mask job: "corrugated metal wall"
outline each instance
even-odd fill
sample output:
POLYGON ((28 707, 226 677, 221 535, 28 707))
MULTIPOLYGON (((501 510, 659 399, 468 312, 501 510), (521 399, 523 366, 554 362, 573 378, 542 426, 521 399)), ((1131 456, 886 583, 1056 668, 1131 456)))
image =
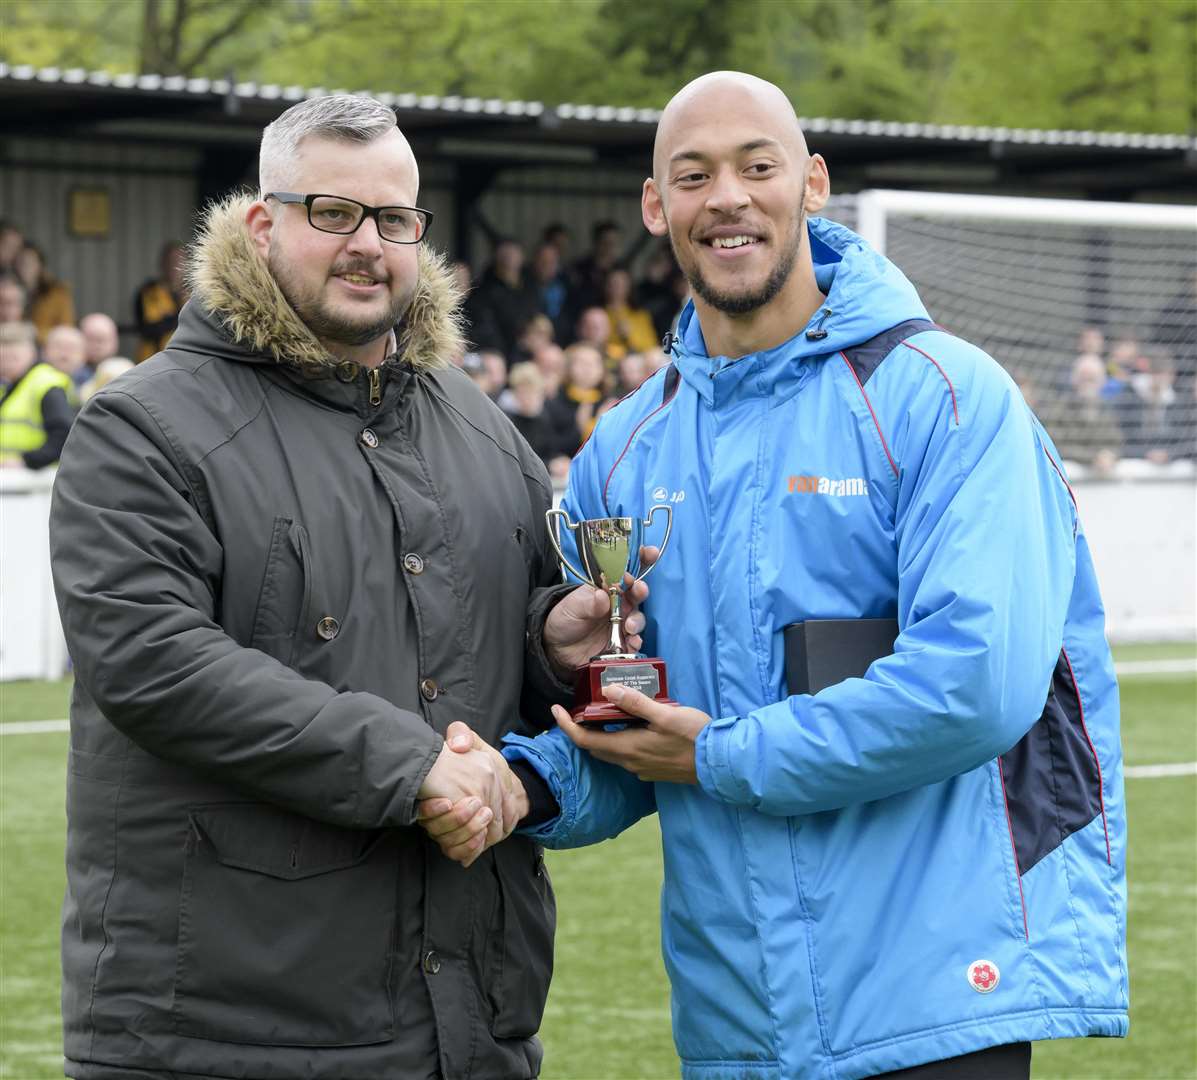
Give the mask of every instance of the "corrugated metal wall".
MULTIPOLYGON (((168 239, 190 240, 193 229, 202 152, 173 145, 98 144, 54 138, 11 138, 0 143, 0 216, 13 220, 31 240, 45 251, 50 270, 72 286, 77 314, 104 310, 125 327, 132 323, 132 297, 141 283, 156 273, 160 248, 168 239), (100 188, 110 193, 111 229, 107 238, 75 238, 68 229, 69 195, 74 188, 100 188)), ((632 246, 643 232, 639 204, 643 174, 633 169, 551 167, 508 170, 479 202, 482 215, 497 232, 523 240, 531 249, 546 224, 563 221, 571 231, 571 259, 589 250, 591 226, 599 220, 612 219, 623 225, 625 245, 632 246)), ((458 174, 471 165, 441 159, 421 162, 420 204, 437 215, 430 240, 437 249, 454 254, 458 174)), ((485 229, 475 225, 471 238, 475 273, 489 262, 492 246, 485 229)), ((132 338, 124 334, 121 346, 132 348, 132 338)))
MULTIPOLYGON (((16 138, 4 140, 0 171, 0 216, 10 219, 44 252, 50 270, 72 286, 77 315, 100 310, 114 317, 122 328, 132 323, 134 292, 145 279, 156 274, 160 249, 168 239, 190 240, 201 152, 176 146, 127 146, 55 139, 16 138), (102 189, 110 193, 111 227, 107 238, 73 237, 67 225, 70 192, 75 188, 102 189)), ((131 337, 122 334, 122 347, 131 348, 131 337)))

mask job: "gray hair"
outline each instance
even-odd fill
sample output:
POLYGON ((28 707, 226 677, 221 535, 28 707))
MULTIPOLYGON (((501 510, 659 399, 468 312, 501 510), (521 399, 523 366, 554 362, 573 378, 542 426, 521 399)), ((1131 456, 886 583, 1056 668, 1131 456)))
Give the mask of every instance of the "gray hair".
POLYGON ((10 322, 0 324, 0 345, 26 345, 36 349, 36 328, 31 322, 10 322))
POLYGON ((397 119, 392 109, 367 96, 344 94, 311 98, 292 106, 264 129, 258 162, 261 192, 284 189, 290 182, 288 178, 303 140, 312 137, 364 143, 380 138, 397 127, 397 119))

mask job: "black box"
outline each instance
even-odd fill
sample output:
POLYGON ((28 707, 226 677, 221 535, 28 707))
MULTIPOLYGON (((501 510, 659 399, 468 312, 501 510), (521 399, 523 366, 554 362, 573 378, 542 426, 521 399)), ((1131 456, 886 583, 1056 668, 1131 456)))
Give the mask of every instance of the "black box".
POLYGON ((875 660, 891 654, 898 632, 897 619, 825 619, 796 623, 784 628, 785 670, 789 694, 816 693, 848 678, 861 677, 875 660))

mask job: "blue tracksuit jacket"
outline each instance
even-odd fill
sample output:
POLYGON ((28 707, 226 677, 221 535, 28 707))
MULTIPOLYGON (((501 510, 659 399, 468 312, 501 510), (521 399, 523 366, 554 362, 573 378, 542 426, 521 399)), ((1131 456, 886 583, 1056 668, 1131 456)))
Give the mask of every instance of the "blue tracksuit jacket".
POLYGON ((550 847, 581 846, 612 836, 655 809, 664 838, 663 951, 671 982, 675 1041, 687 1078, 850 1080, 1012 1041, 1127 1033, 1124 809, 1116 687, 1092 562, 1055 449, 1003 370, 982 351, 932 325, 911 283, 849 230, 817 218, 809 223, 817 280, 827 300, 805 331, 772 350, 736 359, 708 356, 693 308, 682 317, 673 364, 604 416, 574 464, 564 505, 572 519, 644 514, 658 501, 674 506, 674 535, 651 579, 644 650, 667 661, 671 696, 713 716, 696 743, 699 785, 649 784, 577 750, 561 732, 510 740, 507 756, 527 758, 550 783, 562 813, 532 833, 550 847), (817 695, 786 694, 781 629, 803 619, 896 617, 900 630, 893 655, 817 695))

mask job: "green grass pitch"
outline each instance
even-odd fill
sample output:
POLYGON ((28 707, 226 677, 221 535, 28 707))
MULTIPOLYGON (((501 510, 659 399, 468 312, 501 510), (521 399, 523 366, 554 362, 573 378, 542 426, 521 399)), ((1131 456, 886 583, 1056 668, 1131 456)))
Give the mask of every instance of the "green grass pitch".
MULTIPOLYGON (((614 841, 576 852, 550 853, 549 864, 559 902, 556 972, 541 1035, 547 1049, 543 1080, 622 1080, 677 1077, 678 1066, 670 1035, 668 987, 659 953, 658 901, 661 873, 659 834, 654 820, 647 820, 614 841)), ((1079 1040, 1036 1045, 1033 1062, 1035 1080, 1197 1078, 1197 776, 1128 780, 1132 1027, 1128 1040, 1079 1040)), ((29 1080, 61 1076, 57 951, 63 879, 63 777, 66 734, 38 734, 0 737, 0 1079, 29 1080)), ((1123 679, 1124 743, 1128 765, 1197 761, 1197 678, 1189 676, 1123 679)), ((67 713, 68 683, 0 683, 0 722, 61 718, 67 713)), ((1124 659, 1193 655, 1192 648, 1148 650, 1122 651, 1124 659)))

